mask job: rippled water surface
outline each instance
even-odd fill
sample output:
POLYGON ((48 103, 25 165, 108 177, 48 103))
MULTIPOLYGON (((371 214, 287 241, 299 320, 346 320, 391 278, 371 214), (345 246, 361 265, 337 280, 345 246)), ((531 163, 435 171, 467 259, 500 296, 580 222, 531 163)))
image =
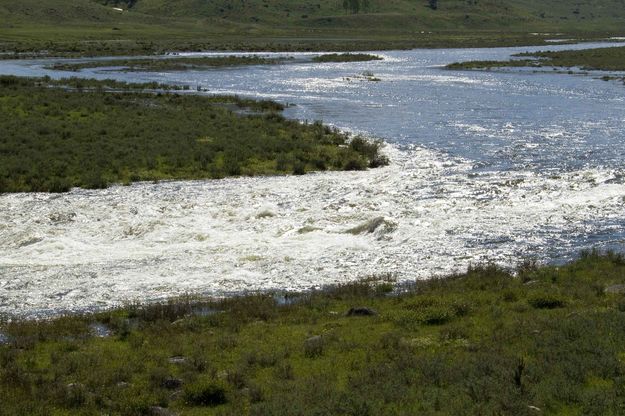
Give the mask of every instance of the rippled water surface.
MULTIPOLYGON (((248 178, 136 185, 99 191, 76 190, 64 195, 18 194, 0 196, 0 312, 32 315, 113 305, 129 299, 152 299, 189 292, 227 293, 250 289, 304 289, 378 273, 393 273, 400 279, 419 278, 461 270, 471 263, 493 261, 506 266, 528 257, 550 262, 561 261, 587 247, 622 249, 625 245, 625 86, 591 76, 541 73, 445 71, 442 64, 469 59, 504 59, 513 53, 537 48, 466 49, 383 52, 384 62, 313 64, 305 53, 284 65, 171 73, 122 73, 103 69, 82 71, 79 76, 174 83, 207 88, 210 93, 233 93, 297 104, 287 110, 287 116, 311 120, 320 119, 344 129, 384 138, 392 163, 389 167, 363 172, 318 173, 299 177, 248 178), (381 82, 363 81, 357 75, 370 70, 381 82)), ((44 61, 0 61, 0 73, 64 76, 68 73, 43 70, 44 61)), ((573 46, 557 45, 549 49, 567 49, 573 46)))

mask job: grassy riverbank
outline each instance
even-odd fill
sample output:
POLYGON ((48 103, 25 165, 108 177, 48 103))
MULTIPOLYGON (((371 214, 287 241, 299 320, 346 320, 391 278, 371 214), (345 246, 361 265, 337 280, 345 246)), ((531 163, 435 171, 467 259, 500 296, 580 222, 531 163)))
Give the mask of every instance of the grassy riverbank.
POLYGON ((551 51, 522 53, 514 56, 521 58, 507 61, 473 61, 454 63, 447 66, 448 69, 488 69, 508 67, 550 67, 577 68, 584 70, 625 71, 625 47, 611 47, 605 48, 565 51, 555 52, 551 51))
POLYGON ((42 322, 16 321, 0 325, 4 344, 0 346, 0 415, 100 414, 271 415, 514 414, 617 415, 625 405, 625 258, 616 254, 586 253, 578 260, 561 267, 522 266, 515 275, 492 266, 474 268, 462 275, 414 283, 399 294, 389 294, 394 285, 386 279, 371 279, 298 296, 252 295, 218 301, 195 302, 182 299, 159 305, 134 306, 95 315, 70 316, 42 322))
MULTIPOLYGON (((171 51, 190 52, 210 51, 283 52, 320 52, 333 51, 340 52, 386 50, 404 50, 418 48, 456 48, 545 45, 544 36, 525 33, 496 32, 468 32, 451 30, 442 32, 429 32, 401 35, 362 33, 353 34, 349 32, 329 33, 322 31, 315 31, 309 37, 293 32, 260 36, 256 35, 242 36, 235 34, 217 36, 196 34, 197 37, 175 34, 166 38, 146 38, 141 35, 134 35, 125 39, 103 39, 96 37, 88 41, 81 40, 72 36, 57 38, 53 36, 54 41, 38 40, 39 34, 26 34, 17 40, 8 39, 4 42, 0 41, 0 59, 21 59, 45 57, 57 57, 76 58, 98 56, 119 56, 160 55, 171 51)), ((582 40, 605 39, 611 32, 570 34, 573 38, 582 40)))
POLYGON ((385 164, 388 160, 379 153, 380 144, 349 136, 319 123, 304 124, 281 117, 281 104, 268 101, 259 102, 230 97, 169 93, 156 84, 132 85, 112 81, 31 79, 6 76, 0 78, 0 130, 4 132, 0 139, 0 192, 67 191, 72 187, 103 188, 110 184, 172 179, 220 178, 239 175, 300 174, 315 170, 358 170, 385 164), (145 88, 158 89, 145 92, 145 88))

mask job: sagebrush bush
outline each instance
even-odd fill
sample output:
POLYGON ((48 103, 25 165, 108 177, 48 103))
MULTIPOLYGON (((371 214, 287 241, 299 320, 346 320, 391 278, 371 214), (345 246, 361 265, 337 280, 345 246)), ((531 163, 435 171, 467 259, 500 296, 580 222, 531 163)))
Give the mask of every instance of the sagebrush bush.
POLYGON ((199 380, 184 387, 183 394, 184 399, 187 404, 195 406, 215 406, 224 404, 228 401, 227 396, 227 386, 222 382, 218 380, 204 378, 200 378, 199 380))

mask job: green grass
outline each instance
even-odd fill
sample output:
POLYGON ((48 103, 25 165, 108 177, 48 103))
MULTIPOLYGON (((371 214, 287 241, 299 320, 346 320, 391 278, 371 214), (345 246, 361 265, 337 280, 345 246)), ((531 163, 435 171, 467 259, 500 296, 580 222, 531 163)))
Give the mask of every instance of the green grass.
POLYGON ((255 56, 218 56, 216 57, 181 57, 162 59, 119 59, 105 60, 77 63, 57 63, 46 67, 47 69, 76 72, 88 68, 115 67, 124 67, 124 71, 134 72, 173 71, 198 70, 211 68, 240 66, 251 65, 272 65, 284 62, 284 59, 272 59, 255 56))
POLYGON ((549 33, 561 33, 560 37, 591 38, 621 34, 625 10, 619 0, 585 0, 573 4, 565 0, 479 0, 440 0, 438 10, 429 9, 426 1, 402 0, 367 0, 368 6, 361 0, 358 12, 344 7, 341 0, 320 0, 311 3, 294 0, 250 0, 245 2, 184 0, 173 2, 162 0, 138 0, 124 12, 115 11, 112 6, 123 3, 86 0, 77 3, 69 0, 19 1, 0 0, 0 49, 7 51, 34 52, 45 50, 56 55, 77 56, 81 54, 104 55, 155 53, 168 49, 191 50, 203 49, 286 50, 366 50, 453 46, 486 46, 532 44, 543 44, 549 33))
POLYGON ((454 63, 447 66, 448 69, 484 69, 508 67, 558 67, 571 68, 575 67, 584 70, 625 71, 625 47, 612 47, 604 48, 555 52, 550 51, 522 53, 514 56, 525 58, 506 61, 473 61, 454 63))
POLYGON ((176 179, 220 178, 239 175, 302 174, 315 170, 353 170, 379 166, 389 162, 379 152, 380 144, 345 134, 316 122, 311 124, 285 119, 280 113, 282 106, 276 102, 246 100, 235 97, 203 96, 170 92, 158 84, 132 85, 111 81, 68 79, 57 81, 0 76, 0 130, 4 132, 0 137, 0 192, 64 192, 73 187, 102 188, 114 183, 176 179))
POLYGON ((549 51, 532 53, 526 53, 520 54, 517 56, 529 56, 539 58, 539 62, 543 65, 562 67, 577 67, 583 70, 625 71, 625 47, 611 47, 609 48, 603 48, 573 51, 569 51, 553 52, 549 51))
POLYGON ((183 298, 160 304, 136 305, 113 311, 41 321, 10 321, 0 326, 10 342, 0 346, 0 394, 3 398, 0 415, 86 414, 142 415, 156 405, 184 415, 388 415, 506 414, 621 415, 625 400, 625 294, 617 288, 625 283, 625 260, 621 255, 590 252, 563 267, 523 265, 515 275, 493 266, 474 267, 465 274, 402 285, 400 293, 391 293, 394 284, 386 278, 370 279, 289 297, 285 305, 270 294, 256 294, 220 300, 183 298), (110 336, 101 338, 90 335, 90 325, 97 321, 111 330, 110 336), (352 307, 367 307, 378 312, 372 316, 347 316, 352 307))

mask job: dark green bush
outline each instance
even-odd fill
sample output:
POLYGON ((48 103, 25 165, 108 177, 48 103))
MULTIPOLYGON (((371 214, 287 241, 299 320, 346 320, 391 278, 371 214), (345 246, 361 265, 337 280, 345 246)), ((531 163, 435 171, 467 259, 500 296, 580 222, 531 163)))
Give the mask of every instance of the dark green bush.
POLYGON ((534 294, 528 299, 528 303, 533 307, 537 309, 550 309, 561 308, 566 306, 566 300, 560 296, 555 294, 543 293, 538 294, 534 294))
POLYGON ((448 308, 444 307, 431 307, 421 311, 419 317, 421 322, 427 325, 442 325, 447 323, 451 321, 455 316, 454 312, 448 308))
POLYGON ((186 404, 197 406, 215 406, 227 403, 227 389, 223 382, 211 379, 200 379, 200 380, 185 386, 183 390, 183 397, 186 404))

